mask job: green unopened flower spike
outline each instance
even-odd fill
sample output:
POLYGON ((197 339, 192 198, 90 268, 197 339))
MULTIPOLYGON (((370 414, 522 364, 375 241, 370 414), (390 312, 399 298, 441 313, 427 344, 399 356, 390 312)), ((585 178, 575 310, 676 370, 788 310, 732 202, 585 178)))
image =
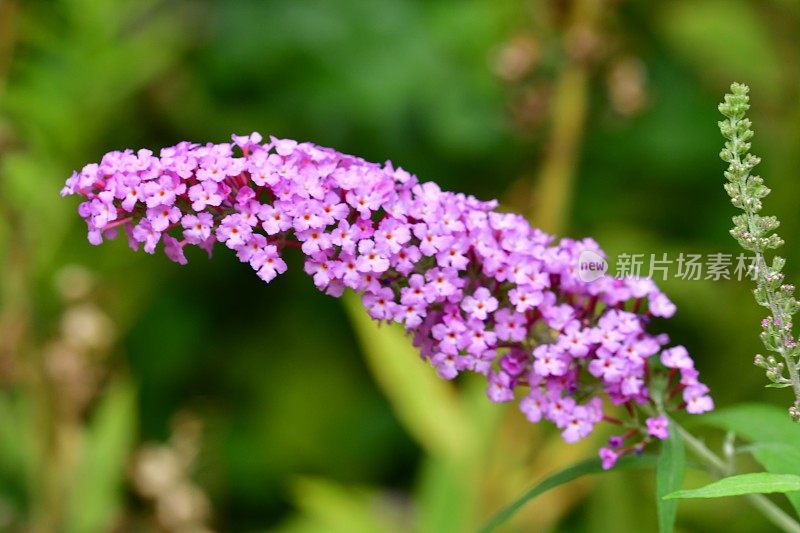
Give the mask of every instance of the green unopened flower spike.
POLYGON ((777 354, 768 356, 756 355, 754 363, 765 370, 767 377, 771 382, 768 387, 792 387, 795 394, 795 401, 788 411, 794 421, 800 421, 800 378, 798 374, 798 358, 800 351, 798 340, 793 336, 793 315, 800 309, 800 305, 794 296, 795 286, 784 283, 782 271, 786 260, 776 255, 769 266, 765 257, 765 252, 783 245, 783 240, 774 232, 780 224, 776 217, 758 215, 762 208, 762 200, 771 192, 760 177, 751 173, 761 159, 750 153, 751 145, 750 140, 754 135, 751 122, 746 116, 749 107, 748 86, 734 82, 731 86, 731 93, 725 95, 724 102, 719 105, 719 110, 726 118, 718 123, 720 130, 726 141, 719 157, 729 165, 724 174, 728 182, 724 186, 734 206, 742 210, 742 214, 733 217, 734 227, 729 231, 743 248, 755 254, 754 275, 757 285, 754 291, 756 302, 769 310, 770 315, 762 321, 761 339, 766 349, 777 354))

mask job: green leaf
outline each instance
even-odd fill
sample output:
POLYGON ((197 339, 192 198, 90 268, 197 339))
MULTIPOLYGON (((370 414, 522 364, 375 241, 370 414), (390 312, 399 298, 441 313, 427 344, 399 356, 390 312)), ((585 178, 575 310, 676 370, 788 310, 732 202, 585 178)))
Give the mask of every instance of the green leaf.
MULTIPOLYGON (((485 380, 480 375, 467 375, 461 380, 459 392, 459 403, 464 408, 476 437, 470 452, 457 462, 451 457, 427 455, 421 464, 414 492, 417 511, 415 518, 416 531, 472 531, 476 522, 476 513, 481 507, 475 504, 484 497, 488 488, 480 482, 488 468, 503 468, 498 463, 495 454, 500 417, 508 411, 486 401, 485 380)), ((516 460, 509 457, 509 461, 516 460)), ((529 445, 519 444, 524 447, 529 445)))
MULTIPOLYGON (((751 447, 751 452, 755 459, 769 472, 779 474, 789 474, 800 475, 800 448, 780 443, 759 443, 751 447)), ((792 492, 785 494, 796 511, 800 516, 800 493, 792 492)))
POLYGON ((31 397, 3 390, 0 394, 0 492, 11 514, 15 513, 17 509, 24 509, 26 501, 41 499, 39 491, 42 484, 30 483, 39 478, 43 469, 51 467, 45 463, 45 455, 42 451, 43 439, 37 429, 41 431, 41 424, 37 424, 38 420, 35 411, 36 406, 31 397))
POLYGON ((660 533, 673 533, 677 512, 677 501, 663 499, 664 496, 678 490, 683 482, 686 465, 686 456, 683 444, 674 423, 670 420, 669 438, 663 442, 656 468, 657 502, 659 529, 660 533))
POLYGON ((5 393, 0 396, 0 471, 4 477, 11 476, 24 480, 26 476, 31 475, 30 469, 35 459, 36 447, 31 445, 35 442, 35 432, 33 426, 35 419, 29 399, 23 396, 16 397, 5 393))
POLYGON ((464 411, 458 401, 457 392, 452 384, 439 378, 431 367, 420 359, 419 353, 413 346, 410 339, 400 327, 379 325, 369 317, 354 294, 348 292, 343 299, 352 324, 371 372, 392 405, 399 419, 410 433, 432 454, 455 458, 463 457, 477 441, 464 411))
MULTIPOLYGON (((512 517, 521 508, 535 498, 551 489, 587 475, 607 472, 602 467, 600 458, 591 458, 564 469, 557 473, 552 475, 531 488, 515 501, 500 511, 481 528, 480 533, 488 533, 512 517)), ((656 464, 656 456, 648 455, 628 456, 622 457, 611 471, 618 471, 627 469, 646 468, 656 464)))
POLYGON ((477 477, 465 475, 464 468, 459 468, 446 458, 427 456, 422 463, 417 476, 417 484, 414 493, 414 500, 418 510, 415 521, 418 525, 418 531, 470 531, 470 525, 475 523, 474 513, 475 503, 480 497, 474 481, 477 477))
POLYGON ((785 410, 768 404, 746 403, 724 409, 702 416, 701 422, 733 432, 739 436, 751 442, 775 442, 784 444, 800 449, 800 428, 792 422, 785 410))
POLYGON ((111 384, 93 417, 85 438, 82 456, 72 485, 78 489, 71 492, 68 505, 65 531, 78 533, 92 531, 105 531, 110 529, 115 515, 120 511, 126 463, 134 443, 136 414, 134 388, 128 380, 120 379, 111 384))
POLYGON ((762 472, 727 477, 700 488, 676 491, 663 497, 669 499, 706 498, 713 498, 760 493, 782 493, 796 491, 800 491, 800 476, 787 474, 777 474, 762 472))
POLYGON ((376 531, 397 532, 402 531, 402 509, 386 496, 377 490, 366 487, 357 487, 342 485, 334 481, 320 478, 303 477, 295 480, 292 484, 293 499, 300 511, 300 516, 288 527, 281 529, 292 531, 324 531, 332 533, 371 533, 376 531))

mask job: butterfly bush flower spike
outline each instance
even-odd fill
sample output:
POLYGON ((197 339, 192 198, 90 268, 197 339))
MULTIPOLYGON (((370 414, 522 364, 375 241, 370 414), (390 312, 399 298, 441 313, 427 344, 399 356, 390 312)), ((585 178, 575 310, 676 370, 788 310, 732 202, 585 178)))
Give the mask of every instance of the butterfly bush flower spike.
POLYGON ((682 346, 667 348, 668 337, 647 332, 653 317, 671 317, 676 308, 652 281, 603 277, 588 284, 577 277, 578 256, 585 250, 604 254, 593 240, 558 239, 530 226, 522 216, 496 211, 496 201, 485 202, 464 194, 443 191, 434 183, 420 183, 416 177, 388 162, 380 165, 308 143, 271 138, 266 143, 258 133, 233 137, 232 143, 202 145, 184 142, 155 154, 147 150, 113 152, 71 176, 61 194, 82 196, 78 211, 87 223, 90 243, 99 244, 123 228, 131 247, 153 253, 161 241, 168 258, 185 265, 187 247, 197 246, 211 254, 217 244, 232 250, 267 283, 287 270, 285 255, 291 247, 304 256, 304 269, 321 291, 339 297, 346 288, 360 293, 368 314, 377 321, 402 323, 420 352, 442 378, 453 379, 465 371, 486 376, 488 397, 495 402, 518 401, 520 410, 532 422, 551 421, 569 443, 587 437, 602 420, 627 430, 600 452, 604 467, 610 468, 619 456, 641 451, 649 441, 667 438, 666 412, 684 409, 695 414, 714 408, 706 386, 700 383, 693 361, 682 346), (635 407, 648 403, 660 415, 641 424, 635 407), (625 413, 625 421, 605 413, 625 413))
POLYGON ((760 162, 759 158, 750 153, 752 135, 751 122, 745 115, 749 108, 749 87, 735 82, 718 109, 726 118, 718 123, 720 130, 726 141, 720 156, 729 166, 724 174, 727 181, 725 187, 732 204, 743 212, 733 217, 734 226, 730 232, 743 248, 755 255, 753 275, 756 281, 755 301, 770 312, 761 324, 762 328, 761 339, 766 349, 774 355, 755 355, 754 364, 764 369, 767 377, 771 383, 767 387, 784 388, 792 387, 796 400, 788 411, 793 420, 800 421, 800 373, 798 367, 800 356, 800 344, 793 333, 793 317, 800 308, 800 302, 794 297, 795 286, 785 283, 782 271, 786 261, 781 257, 774 256, 770 267, 765 257, 768 250, 774 249, 782 245, 784 241, 773 231, 780 225, 777 217, 758 215, 762 207, 762 201, 770 192, 760 177, 752 174, 754 167, 760 162))

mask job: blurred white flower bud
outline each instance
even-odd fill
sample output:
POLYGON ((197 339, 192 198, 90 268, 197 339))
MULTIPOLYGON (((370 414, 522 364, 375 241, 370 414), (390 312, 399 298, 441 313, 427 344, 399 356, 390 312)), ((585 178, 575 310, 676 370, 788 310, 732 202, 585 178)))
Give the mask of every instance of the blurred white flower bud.
POLYGON ((136 454, 133 465, 131 475, 136 490, 143 496, 153 498, 159 498, 174 488, 181 480, 184 474, 181 460, 173 449, 167 446, 151 445, 144 445, 136 454))
POLYGON ((194 531, 193 526, 198 526, 206 520, 209 512, 209 503, 204 493, 190 483, 186 482, 175 487, 158 499, 156 506, 156 511, 158 519, 167 529, 175 531, 194 531))
POLYGON ((94 284, 94 277, 88 269, 79 265, 66 265, 58 270, 54 277, 54 282, 56 289, 63 298, 70 301, 79 300, 88 296, 94 284))
POLYGON ((114 325, 110 318, 96 306, 92 304, 82 304, 69 308, 62 317, 61 324, 61 333, 66 342, 78 349, 99 349, 108 348, 115 336, 114 325))

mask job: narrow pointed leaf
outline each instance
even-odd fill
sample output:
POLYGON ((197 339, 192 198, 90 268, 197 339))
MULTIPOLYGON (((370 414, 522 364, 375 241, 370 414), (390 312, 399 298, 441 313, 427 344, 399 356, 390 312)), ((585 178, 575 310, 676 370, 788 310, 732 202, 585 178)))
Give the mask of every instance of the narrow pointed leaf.
POLYGON ((679 490, 663 497, 667 499, 708 498, 714 498, 750 494, 783 493, 795 491, 800 491, 800 476, 785 474, 777 474, 763 472, 757 473, 744 474, 728 477, 696 489, 679 490))
POLYGON ((120 378, 111 384, 97 408, 87 432, 84 448, 73 485, 79 489, 70 492, 67 504, 67 516, 63 531, 78 533, 93 531, 107 531, 112 529, 114 518, 119 515, 124 501, 125 467, 135 442, 136 396, 133 384, 128 379, 120 378))
MULTIPOLYGON (((550 476, 527 491, 519 498, 496 514, 493 518, 489 520, 479 532, 488 533, 509 519, 520 509, 535 498, 551 489, 579 478, 586 475, 606 472, 602 467, 600 458, 591 458, 578 463, 550 476)), ((640 456, 627 456, 620 459, 611 471, 651 467, 656 464, 656 457, 651 455, 644 455, 640 456)))
POLYGON ((673 533, 676 518, 678 502, 674 500, 666 500, 662 498, 666 495, 672 493, 679 489, 683 481, 686 465, 686 457, 684 447, 672 420, 670 420, 670 437, 662 442, 661 452, 659 456, 656 469, 657 501, 659 528, 660 533, 673 533))
MULTIPOLYGON (((769 472, 779 474, 789 474, 800 475, 800 448, 795 447, 779 443, 760 443, 753 446, 751 452, 754 458, 769 472)), ((800 492, 790 492, 785 494, 796 511, 800 516, 800 492)))

